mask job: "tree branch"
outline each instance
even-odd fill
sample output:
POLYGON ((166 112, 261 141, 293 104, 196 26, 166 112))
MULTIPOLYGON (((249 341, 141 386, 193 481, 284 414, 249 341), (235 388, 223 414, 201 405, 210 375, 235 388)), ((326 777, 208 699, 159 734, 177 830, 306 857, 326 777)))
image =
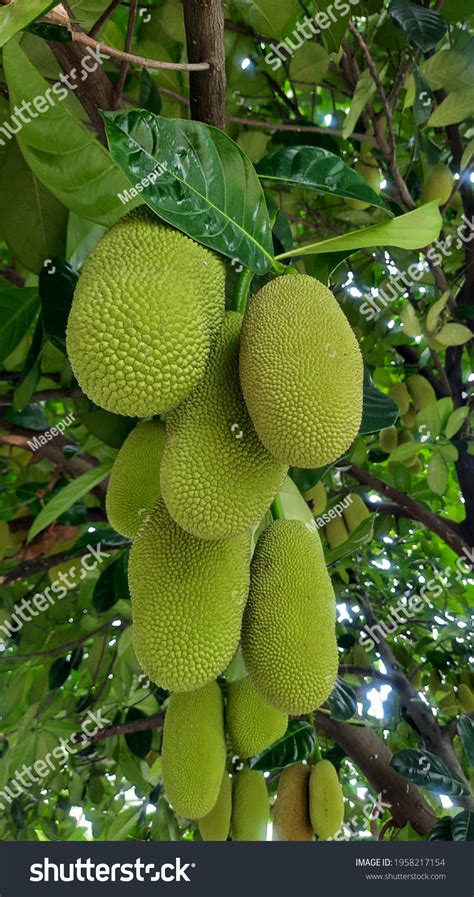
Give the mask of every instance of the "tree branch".
POLYGON ((191 114, 193 119, 224 129, 225 123, 226 83, 224 34, 224 16, 220 0, 184 0, 183 6, 187 45, 188 58, 193 65, 194 72, 201 71, 201 74, 191 74, 190 80, 191 114))

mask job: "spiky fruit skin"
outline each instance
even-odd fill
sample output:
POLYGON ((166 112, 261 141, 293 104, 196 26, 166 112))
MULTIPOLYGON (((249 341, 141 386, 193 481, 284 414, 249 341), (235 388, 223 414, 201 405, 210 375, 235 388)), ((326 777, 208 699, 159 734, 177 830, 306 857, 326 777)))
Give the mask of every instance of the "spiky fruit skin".
POLYGON ((250 539, 247 534, 221 542, 204 542, 182 531, 168 514, 161 498, 138 532, 130 552, 129 583, 132 597, 133 639, 137 657, 143 669, 153 682, 171 691, 186 691, 196 689, 212 680, 226 668, 237 649, 242 618, 249 587, 250 539))
POLYGON ((398 438, 397 429, 393 426, 381 430, 379 442, 381 448, 385 453, 390 454, 396 447, 398 443, 398 438))
POLYGON ((160 495, 160 468, 165 442, 165 425, 158 421, 145 421, 139 423, 126 438, 113 465, 106 496, 106 510, 110 525, 120 534, 133 539, 145 516, 150 512, 160 495))
POLYGON ((389 390, 389 396, 395 401, 399 408, 400 414, 405 414, 408 410, 410 406, 410 397, 405 383, 398 382, 392 385, 389 390))
POLYGON ((231 828, 233 841, 265 841, 269 816, 269 802, 267 788, 263 772, 248 769, 244 769, 234 777, 231 828))
POLYGON ((168 410, 184 399, 203 377, 212 334, 223 320, 225 273, 223 262, 213 254, 185 236, 158 223, 155 217, 140 210, 127 215, 104 236, 87 260, 76 288, 67 326, 67 351, 75 376, 86 395, 102 408, 126 416, 148 417, 168 410))
POLYGON ((321 705, 331 693, 336 680, 338 660, 335 633, 335 596, 327 571, 318 534, 307 529, 303 522, 296 520, 276 520, 264 531, 257 544, 251 566, 251 587, 243 622, 241 645, 246 667, 256 688, 267 702, 284 712, 295 715, 308 713, 321 705))
POLYGON ((285 464, 306 468, 320 467, 337 459, 351 444, 359 431, 362 409, 363 364, 359 346, 347 320, 332 293, 314 278, 304 275, 278 277, 262 288, 252 302, 243 322, 240 355, 240 376, 243 394, 258 436, 268 451, 285 464))
POLYGON ((327 496, 324 484, 320 481, 314 486, 302 494, 306 501, 313 501, 314 513, 319 515, 325 511, 327 504, 327 496))
POLYGON ((166 424, 166 444, 161 470, 161 485, 164 499, 170 514, 181 527, 199 538, 208 539, 228 538, 250 529, 262 519, 278 491, 287 473, 287 467, 272 457, 259 440, 245 405, 239 382, 239 344, 242 316, 235 312, 229 312, 211 353, 203 381, 181 405, 168 414, 166 424))
POLYGON ((327 760, 321 760, 312 769, 309 784, 309 803, 311 823, 314 831, 320 840, 327 840, 334 837, 341 828, 344 816, 344 803, 342 789, 334 766, 327 760))
POLYGON ((351 500, 345 508, 343 512, 344 520, 348 530, 349 534, 353 533, 363 521, 370 517, 370 513, 361 496, 355 493, 350 496, 351 500))
POLYGON ((437 163, 430 172, 423 186, 422 193, 422 198, 425 203, 433 201, 437 201, 440 206, 447 202, 450 197, 453 187, 453 177, 448 166, 443 163, 437 163))
POLYGON ((211 682, 203 688, 188 694, 173 694, 169 701, 164 723, 161 760, 164 789, 167 797, 176 813, 190 819, 199 819, 206 816, 216 804, 220 792, 226 757, 222 692, 216 682, 211 682))
POLYGON ((465 713, 471 713, 474 709, 474 695, 468 685, 461 683, 457 689, 457 695, 459 703, 461 707, 465 713))
POLYGON ((310 766, 303 764, 295 764, 284 769, 279 779, 277 794, 273 818, 273 841, 314 841, 314 835, 309 816, 309 790, 310 766))
POLYGON ((226 770, 224 771, 218 797, 216 803, 207 815, 199 820, 198 825, 200 834, 203 841, 217 841, 222 842, 227 840, 230 830, 232 807, 232 786, 231 779, 226 770))
POLYGON ((407 378, 407 387, 412 398, 415 408, 420 411, 436 401, 436 394, 430 382, 424 377, 422 375, 414 374, 407 378))
POLYGON ((339 517, 329 520, 325 527, 327 540, 331 549, 334 549, 346 542, 349 537, 349 533, 345 524, 343 517, 339 517))
POLYGON ((288 715, 271 706, 260 696, 252 682, 251 678, 248 676, 243 679, 228 684, 226 714, 227 728, 234 750, 243 759, 255 756, 260 753, 284 735, 288 724, 288 715))

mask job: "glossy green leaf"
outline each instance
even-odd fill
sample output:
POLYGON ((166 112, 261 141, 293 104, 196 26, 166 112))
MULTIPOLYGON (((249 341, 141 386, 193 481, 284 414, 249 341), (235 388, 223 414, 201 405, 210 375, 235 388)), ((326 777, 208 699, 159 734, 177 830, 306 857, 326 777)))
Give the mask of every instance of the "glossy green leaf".
POLYGON ((461 739, 465 752, 470 764, 474 767, 474 722, 466 715, 461 715, 457 721, 457 730, 458 734, 461 739))
POLYGON ((307 722, 294 719, 289 721, 288 728, 285 734, 282 738, 251 762, 251 767, 256 770, 271 771, 284 768, 290 765, 302 762, 310 757, 314 750, 316 741, 313 726, 307 722))
POLYGON ((39 289, 41 300, 43 321, 48 338, 57 348, 64 352, 66 347, 66 326, 74 292, 79 277, 64 258, 52 258, 50 263, 42 268, 39 279, 39 289))
MULTIPOLYGON (((133 755, 142 759, 146 757, 151 748, 153 737, 153 733, 151 729, 149 730, 132 732, 125 735, 126 744, 133 755)), ((147 719, 147 715, 141 711, 138 707, 130 707, 127 712, 125 722, 130 722, 147 719)))
POLYGON ((18 32, 23 29, 37 18, 43 15, 50 9, 56 5, 55 0, 22 0, 16 0, 5 6, 0 6, 0 47, 2 47, 18 32))
POLYGON ((118 599, 115 589, 115 568, 117 561, 107 567, 100 575, 95 585, 92 598, 93 608, 98 615, 111 609, 116 603, 118 599))
POLYGON ((369 372, 366 367, 364 370, 363 405, 363 412, 359 435, 368 435, 379 432, 383 429, 393 425, 398 418, 399 414, 398 406, 388 394, 382 393, 373 383, 369 372))
POLYGON ((445 347, 463 345, 468 342, 473 338, 473 333, 469 328, 461 324, 453 323, 447 323, 442 327, 440 331, 435 334, 435 339, 445 347))
POLYGON ((21 411, 29 404, 40 378, 41 372, 41 359, 46 345, 46 341, 42 319, 39 317, 35 330, 32 341, 24 366, 22 373, 22 379, 16 387, 14 393, 13 407, 16 412, 21 411))
POLYGON ((451 832, 451 817, 447 816, 444 816, 437 821, 432 829, 428 838, 428 841, 452 841, 451 832))
POLYGON ((326 50, 321 46, 312 42, 306 42, 302 46, 294 55, 291 60, 290 67, 290 77, 292 81, 301 82, 313 85, 322 82, 326 74, 330 64, 330 59, 326 50))
POLYGON ((447 439, 451 439, 461 428, 469 415, 470 411, 469 406, 464 406, 458 408, 453 411, 448 420, 445 429, 445 434, 447 439))
POLYGON ((112 465, 112 461, 98 466, 94 467, 71 482, 53 497, 40 512, 33 523, 28 534, 28 539, 32 540, 35 536, 67 510, 77 501, 92 490, 109 475, 112 465))
POLYGON ((375 92, 376 86, 369 69, 365 69, 362 73, 357 83, 353 96, 350 108, 343 125, 342 133, 343 137, 348 138, 352 133, 363 110, 375 92))
POLYGON ((328 703, 330 708, 332 718, 338 720, 345 721, 350 719, 355 715, 357 708, 357 695, 353 688, 340 677, 338 677, 334 688, 328 699, 328 703))
POLYGON ((219 130, 198 122, 165 119, 143 110, 135 110, 130 112, 104 113, 107 134, 112 156, 128 178, 131 186, 140 185, 139 195, 160 217, 204 245, 240 262, 258 274, 265 274, 274 266, 271 225, 262 188, 252 165, 235 142, 219 130), (153 171, 157 176, 153 184, 141 184, 153 171))
POLYGON ((452 840, 456 842, 470 842, 474 841, 474 812, 469 810, 465 810, 452 818, 451 823, 451 828, 452 840))
POLYGON ((392 758, 390 765, 398 774, 428 791, 440 794, 444 794, 452 798, 457 798, 464 795, 469 794, 469 787, 451 770, 449 766, 432 753, 426 750, 404 749, 395 754, 392 758))
POLYGON ((268 37, 277 39, 283 36, 287 28, 292 22, 295 17, 298 7, 296 0, 287 0, 283 3, 272 0, 232 0, 233 10, 243 21, 255 31, 268 37))
POLYGON ((474 87, 467 86, 449 94, 432 113, 428 121, 428 125, 432 127, 443 127, 463 121, 474 114, 474 87))
POLYGON ((290 146, 272 153, 261 160, 257 166, 257 172, 261 178, 276 185, 287 185, 318 190, 323 193, 327 193, 363 201, 387 210, 384 202, 367 183, 363 177, 347 165, 336 155, 320 147, 304 146, 290 146))
POLYGON ((392 0, 389 7, 390 15, 397 25, 405 31, 411 43, 418 47, 425 52, 433 48, 444 36, 447 30, 446 23, 440 14, 417 3, 408 2, 408 0, 392 0))
POLYGON ((25 288, 10 287, 0 290, 0 363, 12 352, 29 329, 39 311, 40 303, 38 292, 35 288, 25 288))
POLYGON ((401 462, 411 460, 417 455, 421 448, 421 444, 415 441, 411 441, 398 445, 390 454, 390 461, 396 461, 401 462))

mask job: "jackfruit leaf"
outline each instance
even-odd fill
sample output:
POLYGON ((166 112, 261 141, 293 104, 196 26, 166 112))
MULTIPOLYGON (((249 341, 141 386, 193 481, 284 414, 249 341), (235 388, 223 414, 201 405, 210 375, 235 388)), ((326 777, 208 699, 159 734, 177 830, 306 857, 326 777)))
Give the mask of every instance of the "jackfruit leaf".
POLYGON ((287 28, 293 23, 298 7, 297 0, 288 0, 284 3, 276 3, 272 0, 232 0, 232 12, 256 32, 272 38, 278 39, 284 35, 287 28))
POLYGON ((48 684, 49 690, 55 690, 62 686, 69 676, 72 668, 71 661, 63 657, 55 660, 50 667, 48 675, 48 684))
POLYGON ((455 445, 451 444, 439 444, 437 449, 445 461, 449 464, 454 463, 458 460, 459 456, 458 450, 455 445))
POLYGON ((130 600, 131 598, 128 581, 128 571, 129 553, 127 550, 119 557, 114 565, 114 590, 118 600, 130 600))
POLYGON ((469 86, 452 92, 448 95, 432 113, 428 121, 428 126, 433 127, 443 127, 460 122, 470 117, 474 112, 474 87, 469 86))
POLYGON ((4 361, 16 347, 23 337, 28 331, 40 309, 40 299, 36 288, 27 288, 7 287, 0 290, 0 362, 4 361))
POLYGON ((81 415, 80 420, 81 424, 91 433, 107 445, 113 448, 120 448, 124 441, 136 424, 137 418, 131 418, 105 411, 97 406, 92 405, 91 410, 81 415))
POLYGON ((451 294, 449 290, 446 290, 443 294, 429 309, 426 319, 426 325, 427 329, 431 334, 435 331, 438 325, 439 318, 441 313, 447 304, 451 294))
MULTIPOLYGON (((153 731, 150 729, 147 730, 132 732, 125 735, 125 740, 128 747, 132 754, 143 759, 147 756, 151 748, 153 737, 153 731)), ((127 712, 125 720, 126 723, 133 722, 137 720, 147 720, 147 715, 137 707, 130 707, 127 712)))
POLYGON ((163 797, 158 802, 154 816, 153 815, 150 835, 152 839, 158 841, 176 841, 180 839, 180 831, 175 816, 166 800, 163 797))
POLYGON ((474 139, 469 142, 464 151, 461 160, 461 166, 460 164, 461 170, 466 169, 469 165, 474 154, 474 139))
POLYGON ((160 114, 162 106, 161 98, 160 94, 153 81, 147 69, 143 69, 140 80, 140 89, 139 102, 140 108, 145 109, 155 114, 160 114))
POLYGON ((383 201, 367 183, 363 177, 347 165, 335 154, 316 146, 289 146, 266 155, 256 166, 257 173, 263 179, 279 185, 285 184, 364 201, 388 211, 383 201))
POLYGON ((440 409, 438 402, 432 402, 421 411, 417 413, 416 420, 416 425, 421 437, 424 437, 424 441, 432 441, 440 435, 442 423, 441 417, 442 409, 440 409))
POLYGON ((4 416, 9 422, 17 424, 18 426, 34 430, 38 432, 43 432, 51 426, 50 422, 44 413, 41 405, 28 405, 22 412, 16 412, 11 408, 7 409, 4 416))
POLYGON ((361 248, 381 247, 394 246, 405 249, 417 249, 427 245, 438 238, 442 225, 442 221, 437 202, 430 202, 410 212, 384 223, 375 225, 295 249, 287 253, 277 256, 277 260, 311 254, 317 254, 346 251, 353 252, 361 248))
POLYGON ((429 462, 427 472, 427 484, 434 494, 441 496, 445 494, 448 484, 449 471, 445 460, 439 450, 435 450, 429 462))
POLYGON ((121 810, 118 815, 114 818, 109 826, 94 840, 101 841, 123 841, 127 840, 127 836, 131 833, 139 821, 142 812, 141 808, 129 807, 121 810))
POLYGON ((326 50, 321 46, 312 42, 306 42, 292 57, 290 65, 290 77, 292 81, 311 84, 313 88, 315 84, 320 84, 324 78, 330 65, 330 59, 326 50))
POLYGON ((466 715, 461 715, 457 721, 457 731, 463 745, 465 752, 470 764, 474 767, 474 722, 466 715))
MULTIPOLYGON (((113 461, 109 461, 93 468, 72 481, 54 496, 42 509, 34 521, 28 533, 28 541, 32 540, 35 536, 67 510, 77 501, 91 491, 109 475, 113 461)), ((87 538, 92 534, 86 534, 87 538)))
POLYGON ((4 46, 8 40, 31 23, 56 5, 55 0, 18 0, 0 8, 0 47, 4 46))
POLYGON ((394 22, 406 33, 411 43, 418 47, 425 52, 433 48, 444 37, 448 26, 440 14, 415 3, 408 2, 408 0, 392 0, 389 9, 389 13, 394 22))
POLYGON ((359 435, 370 435, 388 427, 393 425, 399 417, 399 407, 389 395, 381 392, 373 383, 369 371, 365 367, 364 372, 363 399, 363 412, 359 435))
POLYGON ((22 379, 15 389, 14 394, 13 407, 15 411, 22 411, 29 403, 41 376, 41 358, 46 345, 46 338, 41 316, 37 322, 31 345, 22 372, 22 379))
POLYGON ((42 267, 39 279, 39 290, 41 301, 43 322, 48 338, 60 351, 65 352, 66 344, 66 327, 73 296, 78 279, 78 275, 64 258, 52 258, 49 264, 42 267))
POLYGON ((430 833, 427 841, 452 841, 451 830, 451 817, 448 816, 444 816, 437 821, 430 833))
POLYGON ((435 339, 445 347, 463 345, 472 339, 473 335, 470 329, 464 325, 453 323, 449 323, 444 325, 440 331, 435 334, 435 339))
POLYGON ((469 65, 469 61, 467 57, 458 51, 452 50, 441 50, 434 54, 429 58, 423 61, 421 68, 424 76, 433 90, 439 90, 445 88, 451 91, 453 83, 457 78, 469 65))
POLYGON ((252 759, 250 764, 252 769, 264 771, 271 771, 284 768, 290 765, 302 762, 310 757, 314 750, 316 741, 313 726, 307 722, 298 720, 290 720, 285 734, 282 738, 256 758, 252 759))
POLYGON ((469 416, 470 410, 468 406, 458 407, 455 411, 453 411, 448 420, 446 425, 445 432, 447 439, 451 439, 461 428, 468 416, 469 416))
POLYGON ((451 818, 451 832, 453 841, 474 841, 474 812, 466 810, 451 818))
POLYGON ((101 574, 95 585, 92 598, 93 609, 99 614, 107 611, 115 605, 119 597, 116 593, 115 588, 115 575, 116 561, 105 569, 101 574))
POLYGON ((444 794, 452 798, 457 798, 463 795, 469 794, 469 788, 453 771, 446 763, 430 752, 425 750, 404 749, 394 754, 389 765, 401 776, 430 792, 444 794))
POLYGON ((389 460, 401 462, 413 459, 418 453, 422 447, 421 443, 414 441, 410 441, 399 445, 390 453, 389 460))
POLYGON ((429 117, 435 104, 435 98, 430 86, 424 77, 422 73, 413 60, 412 65, 414 76, 414 82, 415 88, 413 102, 413 109, 415 121, 417 125, 423 125, 429 117))
POLYGON ((319 482, 329 470, 339 462, 343 458, 339 458, 334 462, 323 467, 315 469, 311 469, 291 467, 289 471, 291 478, 301 493, 306 492, 319 482))
POLYGON ((357 708, 357 696, 353 688, 340 677, 338 677, 334 688, 327 702, 331 712, 331 718, 342 721, 350 720, 356 712, 357 708))
POLYGON ((273 256, 272 229, 263 191, 253 166, 237 144, 222 131, 199 122, 165 119, 143 110, 134 110, 129 112, 103 113, 112 157, 133 185, 140 185, 140 195, 156 214, 197 241, 241 263, 257 274, 263 275, 276 265, 273 256), (142 186, 141 181, 158 170, 155 183, 142 186))
MULTIPOLYGON (((67 102, 54 95, 54 105, 24 125, 16 136, 25 161, 35 175, 62 204, 82 217, 106 226, 111 226, 124 214, 124 208, 118 196, 127 188, 127 180, 111 159, 106 149, 68 108, 67 102)), ((15 39, 7 44, 3 52, 3 64, 12 108, 36 96, 53 96, 51 87, 38 71, 15 39)), ((129 210, 139 203, 131 200, 128 205, 129 210)))
POLYGON ((342 132, 342 136, 347 139, 352 133, 362 112, 376 90, 376 86, 369 69, 365 69, 362 73, 355 88, 350 109, 343 124, 342 132))
POLYGON ((373 537, 374 515, 371 515, 361 522, 357 528, 350 535, 346 541, 336 548, 325 550, 325 559, 327 567, 331 566, 345 557, 355 553, 359 547, 372 539, 373 537))

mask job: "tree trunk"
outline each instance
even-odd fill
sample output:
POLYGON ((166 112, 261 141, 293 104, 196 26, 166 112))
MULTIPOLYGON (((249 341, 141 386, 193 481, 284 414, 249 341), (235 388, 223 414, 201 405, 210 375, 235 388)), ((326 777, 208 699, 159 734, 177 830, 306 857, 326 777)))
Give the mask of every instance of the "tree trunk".
POLYGON ((211 68, 207 71, 190 73, 190 88, 191 114, 193 119, 224 129, 225 119, 226 83, 224 35, 224 17, 220 0, 184 0, 184 14, 186 31, 188 60, 190 63, 209 62, 211 68))

